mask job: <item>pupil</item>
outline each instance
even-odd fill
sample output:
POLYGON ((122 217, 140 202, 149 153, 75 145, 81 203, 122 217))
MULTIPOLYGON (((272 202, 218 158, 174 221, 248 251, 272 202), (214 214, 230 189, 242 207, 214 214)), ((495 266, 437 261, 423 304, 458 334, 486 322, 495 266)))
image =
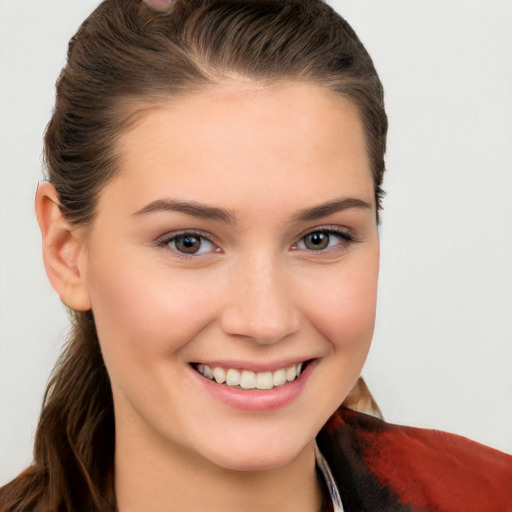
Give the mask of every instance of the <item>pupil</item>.
POLYGON ((329 235, 325 233, 319 232, 315 232, 317 233, 312 233, 305 238, 305 244, 308 249, 318 250, 326 248, 329 242, 329 235))
POLYGON ((198 237, 192 236, 184 236, 177 239, 175 243, 176 243, 176 248, 180 251, 185 253, 192 254, 198 251, 200 247, 200 241, 198 237))

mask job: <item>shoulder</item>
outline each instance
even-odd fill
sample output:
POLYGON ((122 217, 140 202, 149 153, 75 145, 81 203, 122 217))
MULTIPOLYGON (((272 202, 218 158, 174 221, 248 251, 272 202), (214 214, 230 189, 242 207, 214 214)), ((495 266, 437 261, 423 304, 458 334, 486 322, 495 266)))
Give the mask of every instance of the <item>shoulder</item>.
POLYGON ((355 412, 342 407, 331 418, 319 434, 317 442, 329 464, 339 487, 346 511, 355 510, 417 511, 424 510, 459 512, 491 510, 498 512, 512 512, 512 456, 506 454, 459 436, 438 431, 408 427, 390 424, 366 414, 355 412))

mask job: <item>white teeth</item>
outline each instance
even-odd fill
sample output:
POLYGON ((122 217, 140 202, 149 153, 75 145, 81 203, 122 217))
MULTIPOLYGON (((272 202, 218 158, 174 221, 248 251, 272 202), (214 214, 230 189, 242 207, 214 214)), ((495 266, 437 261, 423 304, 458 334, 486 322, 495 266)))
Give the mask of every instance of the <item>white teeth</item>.
POLYGON ((213 373, 211 368, 207 365, 200 365, 203 367, 203 371, 199 370, 204 376, 210 379, 213 379, 213 373))
POLYGON ((266 372, 258 372, 256 375, 256 381, 257 385, 256 387, 261 390, 272 389, 273 387, 273 379, 272 372, 268 371, 266 372))
POLYGON ((284 369, 276 370, 273 374, 273 385, 276 386, 280 386, 286 383, 286 373, 284 369))
POLYGON ((296 378, 297 374, 297 369, 296 365, 294 365, 286 369, 286 379, 288 382, 292 381, 296 378))
POLYGON ((228 369, 227 373, 226 374, 226 384, 229 386, 236 386, 240 384, 241 378, 240 372, 234 369, 228 369))
POLYGON ((197 371, 210 380, 214 380, 220 384, 224 384, 231 387, 240 387, 246 390, 258 389, 261 390, 267 390, 284 385, 288 382, 293 382, 302 372, 303 362, 291 366, 274 371, 255 372, 250 370, 239 370, 231 368, 227 369, 220 367, 216 367, 212 368, 206 364, 196 364, 197 371))
POLYGON ((252 389, 256 388, 257 383, 256 382, 256 374, 252 371, 244 370, 241 375, 240 386, 244 389, 252 389))
POLYGON ((220 367, 215 367, 213 370, 213 376, 217 383, 224 383, 226 379, 226 373, 224 369, 220 367))

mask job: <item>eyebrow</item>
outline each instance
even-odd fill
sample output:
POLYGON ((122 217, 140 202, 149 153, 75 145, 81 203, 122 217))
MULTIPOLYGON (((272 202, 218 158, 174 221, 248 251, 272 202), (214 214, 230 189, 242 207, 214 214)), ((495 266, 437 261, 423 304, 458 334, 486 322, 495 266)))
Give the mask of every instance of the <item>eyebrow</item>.
POLYGON ((366 201, 356 198, 345 198, 341 199, 338 199, 321 204, 314 207, 302 210, 292 218, 294 222, 298 222, 313 221, 344 210, 353 208, 366 209, 371 209, 372 205, 366 201))
POLYGON ((225 222, 231 224, 235 224, 235 214, 231 211, 216 207, 209 206, 192 201, 172 199, 160 199, 150 203, 134 214, 138 216, 151 213, 162 212, 180 212, 194 217, 219 221, 225 222))
MULTIPOLYGON (((194 217, 225 222, 231 224, 236 223, 236 218, 233 211, 206 205, 192 201, 173 199, 159 199, 150 203, 134 214, 135 216, 161 212, 177 212, 186 214, 194 217)), ((372 205, 366 201, 356 198, 345 198, 333 200, 310 208, 301 210, 292 218, 292 222, 302 222, 313 221, 344 210, 353 208, 366 209, 371 209, 372 205)))

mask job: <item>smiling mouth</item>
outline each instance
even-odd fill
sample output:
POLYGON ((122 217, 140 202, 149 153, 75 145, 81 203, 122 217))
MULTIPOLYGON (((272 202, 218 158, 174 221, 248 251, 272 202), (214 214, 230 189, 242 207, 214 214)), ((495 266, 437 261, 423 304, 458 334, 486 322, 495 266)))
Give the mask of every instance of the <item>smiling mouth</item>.
POLYGON ((269 390, 286 385, 288 383, 295 381, 302 373, 310 361, 305 361, 290 366, 273 371, 256 372, 251 370, 228 368, 224 368, 219 366, 211 367, 207 364, 199 363, 192 364, 192 367, 205 378, 226 386, 246 390, 269 390))

